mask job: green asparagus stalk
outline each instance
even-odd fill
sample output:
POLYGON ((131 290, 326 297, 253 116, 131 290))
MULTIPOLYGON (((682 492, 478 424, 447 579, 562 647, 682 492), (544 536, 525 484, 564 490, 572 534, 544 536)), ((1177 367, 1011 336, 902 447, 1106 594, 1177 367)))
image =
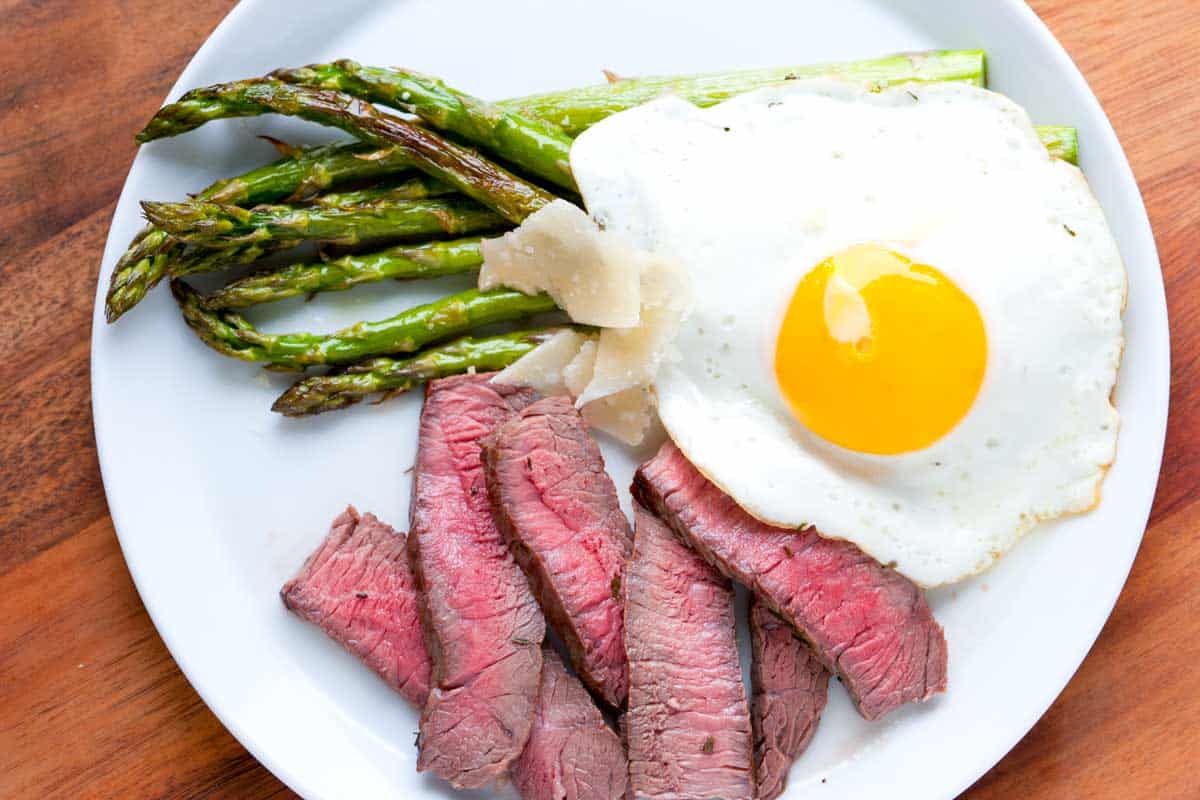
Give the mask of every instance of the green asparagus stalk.
POLYGON ((984 86, 986 79, 986 58, 983 50, 945 50, 900 54, 869 60, 678 76, 659 76, 618 79, 605 84, 533 95, 497 102, 499 108, 552 121, 573 137, 608 116, 644 103, 666 93, 673 93, 701 107, 711 106, 739 94, 788 80, 821 77, 834 77, 883 87, 913 81, 955 81, 984 86))
POLYGON ((170 285, 187 323, 206 344, 225 355, 283 370, 301 370, 308 366, 345 364, 376 356, 413 352, 429 344, 464 334, 483 325, 513 321, 557 309, 552 300, 546 295, 531 296, 505 289, 482 292, 472 289, 409 309, 382 321, 364 322, 330 334, 295 333, 271 334, 260 332, 241 315, 231 311, 213 311, 206 308, 200 295, 183 281, 176 279, 170 285))
POLYGON ((110 285, 106 295, 105 314, 108 323, 112 323, 143 299, 147 292, 156 285, 166 273, 166 266, 170 259, 171 242, 167 233, 147 225, 133 241, 117 262, 110 277, 110 285))
POLYGON ((223 84, 190 91, 177 102, 161 109, 137 137, 140 142, 181 134, 214 119, 275 113, 294 116, 324 125, 336 127, 377 146, 396 145, 411 157, 414 166, 429 175, 445 182, 516 223, 553 200, 553 195, 521 179, 471 150, 448 141, 437 134, 339 92, 295 86, 272 80, 259 80, 223 84))
MULTIPOLYGON (((199 194, 198 199, 237 205, 249 205, 286 199, 303 199, 332 185, 393 175, 409 168, 411 163, 403 153, 394 148, 378 149, 359 141, 294 151, 293 155, 239 176, 215 182, 199 194)), ((142 230, 114 267, 106 300, 106 317, 110 324, 139 302, 170 270, 171 265, 181 252, 166 233, 151 226, 142 230)))
MULTIPOLYGON (((864 61, 691 76, 619 79, 614 83, 503 101, 493 105, 446 87, 440 80, 400 68, 364 67, 350 60, 272 72, 272 76, 287 82, 339 90, 368 101, 396 107, 417 115, 433 127, 454 133, 525 169, 568 189, 576 188, 568 166, 572 137, 604 117, 672 91, 703 107, 756 88, 796 78, 833 76, 883 87, 910 81, 953 81, 985 86, 986 68, 984 51, 931 51, 864 61), (536 128, 549 122, 557 123, 550 134, 536 128)), ((1077 164, 1076 129, 1064 126, 1036 126, 1052 156, 1077 164)))
POLYGON ((379 201, 374 204, 327 208, 316 206, 299 207, 286 205, 260 206, 249 209, 198 201, 175 203, 142 202, 148 221, 180 241, 210 247, 225 248, 255 243, 289 245, 309 240, 317 240, 342 245, 353 245, 376 241, 437 235, 461 235, 511 227, 503 217, 471 200, 459 196, 421 200, 379 201))
POLYGON ((544 119, 506 110, 448 87, 439 79, 404 69, 363 66, 349 59, 336 62, 275 71, 269 76, 288 83, 343 92, 369 102, 390 106, 416 115, 431 127, 451 133, 540 178, 573 191, 576 187, 570 170, 569 153, 572 139, 556 125, 544 119))
MULTIPOLYGON (((490 104, 446 87, 440 80, 400 68, 365 67, 349 60, 276 71, 272 76, 290 83, 339 90, 362 99, 395 107, 416 114, 433 127, 454 133, 539 176, 570 189, 576 188, 568 166, 571 137, 555 126, 550 131, 537 127, 549 120, 563 121, 574 135, 608 115, 668 91, 682 93, 698 105, 708 106, 742 91, 795 77, 833 75, 883 86, 911 80, 963 81, 982 86, 985 80, 985 58, 982 51, 940 51, 905 55, 870 61, 679 78, 646 78, 626 80, 599 86, 490 104), (516 108, 527 102, 538 109, 539 117, 516 113, 516 108)), ((1038 131, 1053 156, 1076 163, 1075 130, 1064 126, 1041 126, 1038 131)))
POLYGON ((1051 156, 1072 164, 1078 164, 1078 140, 1077 131, 1074 127, 1064 126, 1035 126, 1040 139, 1046 147, 1051 156))
POLYGON ((387 182, 359 189, 325 193, 312 198, 310 202, 314 205, 325 207, 363 206, 383 202, 406 200, 417 200, 436 197, 441 197, 456 193, 453 187, 422 174, 418 174, 398 181, 387 182))
POLYGON ((517 332, 481 338, 464 337, 444 345, 429 348, 412 357, 400 359, 383 357, 371 359, 334 373, 302 379, 287 390, 274 403, 271 410, 292 417, 307 416, 337 410, 357 403, 366 396, 383 393, 383 399, 409 390, 428 381, 473 370, 484 372, 503 369, 566 327, 517 332))
MULTIPOLYGON (((192 274, 223 270, 236 265, 252 263, 270 254, 293 245, 292 241, 259 242, 217 249, 180 242, 161 229, 148 225, 142 236, 162 237, 169 244, 155 255, 163 269, 159 274, 170 274, 177 277, 192 274)), ((319 195, 313 199, 313 204, 325 207, 356 205, 366 208, 375 203, 453 193, 452 189, 425 176, 419 175, 397 183, 352 191, 319 195)))
POLYGON ((291 155, 242 175, 217 182, 198 195, 198 199, 243 206, 278 201, 297 201, 310 199, 334 186, 389 177, 411 169, 413 164, 403 153, 389 147, 382 149, 362 142, 354 141, 303 148, 286 148, 291 155))
POLYGON ((432 278, 468 272, 478 268, 482 262, 479 237, 410 245, 405 244, 366 254, 351 254, 328 262, 298 263, 274 270, 253 274, 230 283, 204 298, 204 305, 211 310, 239 309, 292 297, 320 292, 343 291, 360 284, 391 279, 432 278))
POLYGON ((275 242, 252 243, 229 248, 217 249, 192 245, 177 245, 180 249, 173 256, 168 268, 169 274, 175 277, 225 270, 237 265, 250 264, 282 249, 286 249, 286 245, 275 242))
POLYGON ((111 324, 135 305, 166 275, 177 276, 223 270, 235 265, 251 263, 280 248, 276 243, 254 244, 225 249, 186 245, 175 240, 166 231, 148 225, 141 240, 133 245, 115 267, 106 301, 106 319, 111 324), (127 256, 129 263, 122 263, 127 256))
MULTIPOLYGON (((912 81, 927 82, 947 81, 967 83, 981 87, 986 85, 986 57, 982 50, 948 50, 900 54, 871 60, 680 76, 659 76, 618 79, 602 84, 499 101, 494 106, 510 112, 521 112, 527 117, 539 117, 558 124, 568 135, 575 136, 606 117, 649 101, 665 93, 673 93, 701 107, 712 106, 736 95, 789 80, 823 77, 832 77, 872 84, 880 88, 912 81)), ((1051 155, 1071 163, 1077 163, 1077 137, 1075 128, 1063 126, 1035 126, 1051 155)))

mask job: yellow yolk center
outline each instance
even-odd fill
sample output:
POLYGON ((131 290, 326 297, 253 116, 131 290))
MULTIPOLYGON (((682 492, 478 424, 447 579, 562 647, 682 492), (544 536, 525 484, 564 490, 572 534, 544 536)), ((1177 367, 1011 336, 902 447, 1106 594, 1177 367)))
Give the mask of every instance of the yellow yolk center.
POLYGON ((973 301, 941 272, 876 245, 858 245, 822 261, 799 282, 787 310, 776 346, 775 370, 782 393, 799 421, 824 439, 856 451, 877 454, 895 454, 925 448, 950 431, 966 414, 980 389, 987 361, 987 340, 982 319, 973 301))

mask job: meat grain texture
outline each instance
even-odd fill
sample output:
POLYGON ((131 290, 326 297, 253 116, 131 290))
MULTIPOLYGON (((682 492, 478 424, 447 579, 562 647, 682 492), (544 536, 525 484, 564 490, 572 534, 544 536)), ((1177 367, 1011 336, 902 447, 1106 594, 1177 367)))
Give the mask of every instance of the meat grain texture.
POLYGON ((807 747, 814 734, 827 701, 829 673, 791 628, 757 599, 752 599, 749 614, 752 660, 752 700, 751 711, 758 800, 773 800, 783 792, 790 767, 807 747))
POLYGON ((484 452, 487 485, 496 522, 528 578, 548 620, 567 646, 576 672, 608 704, 617 708, 625 703, 628 680, 623 637, 623 614, 620 590, 624 565, 631 549, 631 533, 599 449, 570 399, 552 396, 531 404, 487 441, 484 452))
POLYGON ((488 374, 447 377, 428 384, 420 420, 418 451, 414 472, 408 552, 418 586, 422 627, 433 666, 431 692, 421 714, 417 769, 431 771, 457 788, 479 788, 503 774, 522 751, 529 736, 540 682, 545 621, 524 575, 494 523, 486 491, 480 442, 535 399, 532 391, 490 384, 488 374))
POLYGON ((405 537, 369 513, 361 516, 350 506, 332 522, 330 533, 304 564, 297 576, 285 584, 280 593, 285 606, 323 631, 366 664, 409 701, 421 707, 429 692, 431 667, 419 626, 415 583, 405 552, 405 537))
POLYGON ((896 571, 886 568, 848 542, 822 538, 814 529, 790 530, 772 527, 752 517, 693 467, 671 441, 666 443, 655 457, 640 467, 634 480, 634 496, 657 513, 711 564, 746 586, 808 641, 821 662, 841 677, 862 717, 873 720, 908 702, 926 700, 946 687, 947 651, 944 635, 920 589, 896 571))
POLYGON ((542 678, 532 730, 524 751, 512 765, 512 781, 523 800, 617 800, 625 796, 628 780, 628 767, 622 742, 607 725, 592 698, 579 680, 568 672, 556 652, 548 648, 543 651, 542 678))
POLYGON ((640 506, 635 506, 635 550, 626 570, 625 595, 626 618, 625 637, 630 676, 629 709, 622 722, 628 748, 630 786, 634 797, 668 800, 697 800, 703 798, 738 800, 755 796, 751 725, 736 642, 732 584, 674 536, 664 524, 640 506))

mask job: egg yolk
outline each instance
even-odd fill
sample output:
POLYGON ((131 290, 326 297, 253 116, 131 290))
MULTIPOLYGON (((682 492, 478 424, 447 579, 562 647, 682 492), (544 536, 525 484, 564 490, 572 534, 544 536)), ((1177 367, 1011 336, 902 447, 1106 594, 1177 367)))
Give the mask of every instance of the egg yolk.
POLYGON ((799 282, 789 305, 776 343, 775 370, 781 391, 798 420, 817 435, 846 448, 871 454, 896 454, 925 448, 950 431, 966 414, 979 391, 987 362, 987 340, 982 319, 973 300, 938 270, 876 245, 857 245, 822 261, 799 282))

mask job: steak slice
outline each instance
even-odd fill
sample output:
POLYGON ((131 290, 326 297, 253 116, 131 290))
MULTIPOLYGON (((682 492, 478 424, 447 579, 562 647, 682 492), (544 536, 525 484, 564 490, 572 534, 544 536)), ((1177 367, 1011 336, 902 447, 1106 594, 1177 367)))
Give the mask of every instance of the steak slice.
POLYGON ((680 800, 753 798, 754 790, 751 725, 737 647, 731 584, 692 550, 678 540, 664 524, 636 503, 634 552, 625 572, 625 641, 629 662, 629 709, 622 722, 629 750, 630 787, 635 797, 680 800))
POLYGON ((783 792, 790 767, 808 745, 816 729, 827 700, 829 673, 804 642, 795 635, 791 628, 756 598, 751 600, 749 616, 751 640, 753 695, 751 710, 758 800, 773 800, 783 792))
POLYGON ((548 397, 531 404, 486 442, 484 450, 486 481, 496 524, 508 541, 516 560, 523 568, 547 618, 568 647, 577 674, 607 703, 617 708, 625 703, 628 685, 620 592, 621 576, 632 545, 628 521, 621 510, 615 486, 605 470, 603 458, 579 412, 568 398, 548 397))
POLYGON ((530 732, 540 682, 545 621, 524 575, 494 523, 486 491, 480 441, 535 399, 530 390, 489 384, 489 374, 453 376, 428 383, 420 420, 418 450, 414 472, 408 552, 417 584, 422 627, 432 663, 432 689, 421 714, 417 769, 431 771, 458 788, 478 788, 504 773, 524 747, 530 732))
POLYGON ((558 655, 551 648, 544 648, 542 677, 532 730, 524 751, 512 766, 511 772, 514 785, 524 800, 617 800, 625 795, 628 779, 628 768, 622 742, 607 725, 591 697, 578 679, 569 674, 558 655))
MULTIPOLYGON (((280 590, 284 605, 319 628, 362 660, 419 710, 425 705, 430 689, 430 666, 417 609, 417 592, 405 551, 405 536, 368 513, 360 517, 352 506, 335 519, 324 542, 309 556, 299 574, 280 590)), ((629 775, 622 741, 607 725, 586 689, 568 673, 555 651, 545 648, 531 732, 522 754, 511 765, 512 779, 525 800, 615 800, 624 796, 629 775)))
POLYGON ((946 688, 947 642, 920 589, 894 570, 889 570, 848 542, 826 539, 812 529, 790 530, 773 527, 753 518, 691 465, 669 440, 654 458, 640 467, 634 479, 634 496, 668 521, 673 529, 722 572, 747 586, 807 640, 822 663, 841 677, 862 716, 873 720, 908 702, 924 700, 946 688))
POLYGON ((416 588, 405 553, 405 536, 368 513, 361 516, 350 506, 335 519, 325 540, 307 559, 297 576, 285 584, 280 593, 285 606, 323 631, 366 664, 409 701, 419 706, 424 703, 430 689, 430 663, 423 641, 418 619, 416 588))

